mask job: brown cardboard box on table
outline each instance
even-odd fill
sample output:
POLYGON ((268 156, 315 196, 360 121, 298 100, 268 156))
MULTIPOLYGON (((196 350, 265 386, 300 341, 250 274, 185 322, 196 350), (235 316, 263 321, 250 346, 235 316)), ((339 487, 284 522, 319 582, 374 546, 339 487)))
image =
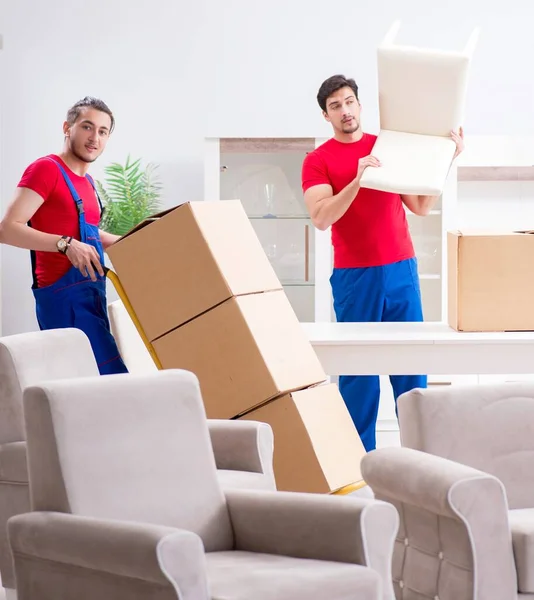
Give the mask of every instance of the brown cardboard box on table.
POLYGON ((154 216, 131 231, 109 249, 110 259, 142 327, 164 368, 180 368, 192 371, 199 379, 208 418, 232 418, 284 393, 324 382, 326 375, 296 316, 244 210, 239 201, 200 202, 184 204, 154 216))
POLYGON ((269 423, 274 433, 274 471, 277 489, 281 491, 320 493, 329 493, 351 484, 361 482, 360 461, 365 454, 365 450, 336 384, 324 384, 281 396, 239 418, 269 423))
POLYGON ((467 231, 457 232, 449 231, 448 237, 448 321, 450 326, 459 331, 529 331, 534 329, 534 234, 528 231, 522 232, 491 232, 467 231))

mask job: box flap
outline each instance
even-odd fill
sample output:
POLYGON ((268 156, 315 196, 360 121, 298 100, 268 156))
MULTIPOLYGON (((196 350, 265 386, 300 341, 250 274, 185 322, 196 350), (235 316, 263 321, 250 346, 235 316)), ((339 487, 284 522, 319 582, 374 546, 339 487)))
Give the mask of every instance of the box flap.
POLYGON ((137 231, 158 220, 164 216, 168 214, 186 204, 190 204, 187 202, 182 204, 174 206, 170 208, 154 214, 148 217, 135 226, 122 236, 116 241, 118 242, 129 236, 137 231))

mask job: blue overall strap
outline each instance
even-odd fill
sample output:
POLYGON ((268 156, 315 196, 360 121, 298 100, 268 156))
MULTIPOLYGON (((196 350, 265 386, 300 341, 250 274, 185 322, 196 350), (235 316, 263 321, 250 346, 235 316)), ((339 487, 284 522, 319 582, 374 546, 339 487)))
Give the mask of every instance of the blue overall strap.
POLYGON ((52 158, 47 157, 58 166, 69 189, 74 200, 76 204, 77 210, 80 217, 84 214, 83 202, 75 188, 69 178, 65 170, 61 164, 52 158))
POLYGON ((92 177, 88 174, 86 174, 86 177, 91 184, 94 190, 97 200, 99 204, 101 217, 104 213, 105 209, 102 204, 101 199, 99 195, 94 181, 92 177))

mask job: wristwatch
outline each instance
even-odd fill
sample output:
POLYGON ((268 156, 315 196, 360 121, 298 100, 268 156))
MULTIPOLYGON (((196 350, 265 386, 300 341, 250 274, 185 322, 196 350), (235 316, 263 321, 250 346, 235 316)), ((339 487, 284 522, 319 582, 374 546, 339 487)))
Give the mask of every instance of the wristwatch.
POLYGON ((66 254, 67 250, 68 250, 72 237, 66 236, 62 236, 58 241, 56 245, 59 252, 63 254, 66 254))

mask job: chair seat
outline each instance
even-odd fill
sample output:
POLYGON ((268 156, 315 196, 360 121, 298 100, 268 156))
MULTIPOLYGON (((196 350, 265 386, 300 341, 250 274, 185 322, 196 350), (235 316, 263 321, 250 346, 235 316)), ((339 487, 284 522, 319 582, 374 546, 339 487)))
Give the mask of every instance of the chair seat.
POLYGON ((13 442, 0 445, 0 483, 6 484, 7 483, 28 484, 27 456, 26 443, 24 440, 19 442, 13 442))
POLYGON ((386 130, 381 130, 372 151, 372 155, 378 158, 381 162, 381 166, 377 168, 367 168, 362 175, 361 182, 361 187, 399 194, 436 195, 441 194, 450 168, 455 149, 455 145, 451 138, 386 130))
POLYGON ((212 600, 325 600, 332 597, 338 600, 380 600, 382 592, 382 585, 378 573, 367 567, 349 564, 236 551, 206 553, 208 579, 212 600))
POLYGON ((518 591, 522 593, 534 593, 534 508, 530 509, 517 509, 509 511, 509 519, 512 535, 512 541, 518 580, 518 591))

